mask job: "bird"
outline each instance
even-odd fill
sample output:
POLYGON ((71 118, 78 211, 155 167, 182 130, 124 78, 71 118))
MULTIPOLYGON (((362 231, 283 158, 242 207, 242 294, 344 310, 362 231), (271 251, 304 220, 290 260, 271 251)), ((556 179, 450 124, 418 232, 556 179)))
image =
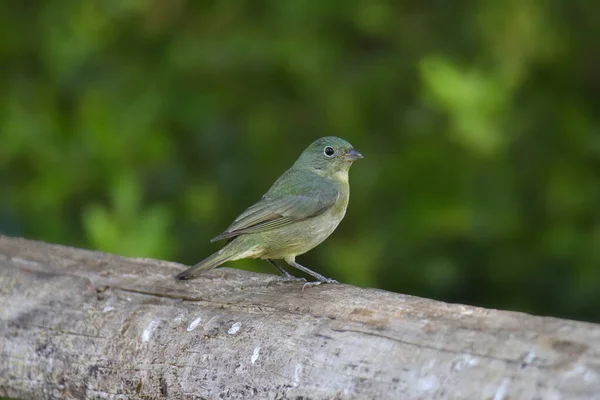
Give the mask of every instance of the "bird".
POLYGON ((257 258, 266 260, 280 272, 284 281, 306 281, 306 279, 294 277, 274 261, 283 259, 288 265, 314 277, 317 281, 305 283, 303 287, 337 282, 303 266, 296 261, 296 257, 310 251, 331 235, 345 216, 349 200, 349 169, 355 161, 364 157, 350 143, 338 137, 329 136, 317 139, 306 148, 292 166, 278 178, 261 199, 242 212, 225 231, 210 240, 211 242, 227 240, 226 244, 218 251, 176 276, 176 280, 189 280, 226 262, 247 258, 257 258))

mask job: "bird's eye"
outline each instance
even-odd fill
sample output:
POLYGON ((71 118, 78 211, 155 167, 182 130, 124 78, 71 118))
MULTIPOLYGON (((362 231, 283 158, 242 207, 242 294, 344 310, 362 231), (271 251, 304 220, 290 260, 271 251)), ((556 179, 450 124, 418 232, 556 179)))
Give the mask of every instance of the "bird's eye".
POLYGON ((329 146, 326 146, 324 150, 324 154, 329 157, 333 156, 335 152, 333 148, 329 146))

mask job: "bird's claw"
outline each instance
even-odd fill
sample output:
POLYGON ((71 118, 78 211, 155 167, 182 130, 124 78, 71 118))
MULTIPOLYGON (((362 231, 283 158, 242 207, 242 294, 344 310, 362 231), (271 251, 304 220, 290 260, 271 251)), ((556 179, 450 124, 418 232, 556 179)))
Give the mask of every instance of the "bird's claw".
POLYGON ((302 287, 302 291, 303 291, 307 288, 305 287, 314 287, 319 285, 324 282, 320 281, 315 281, 313 282, 309 282, 305 283, 302 287))
POLYGON ((306 287, 314 287, 320 285, 324 283, 332 284, 335 283, 339 283, 339 282, 333 279, 327 278, 325 279, 312 282, 307 282, 303 285, 302 290, 303 291, 304 291, 306 287))
POLYGON ((282 276, 281 281, 286 282, 304 282, 308 281, 304 278, 300 277, 288 276, 290 277, 283 277, 282 276))
POLYGON ((267 284, 267 288, 271 283, 278 282, 286 283, 293 282, 306 282, 306 279, 304 278, 295 277, 291 275, 287 276, 283 276, 277 279, 270 280, 267 284))

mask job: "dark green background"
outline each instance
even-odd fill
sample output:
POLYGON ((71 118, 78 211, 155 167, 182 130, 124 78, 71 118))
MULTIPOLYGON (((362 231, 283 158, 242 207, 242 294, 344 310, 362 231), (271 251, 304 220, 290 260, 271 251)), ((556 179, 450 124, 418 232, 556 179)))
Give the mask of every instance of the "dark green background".
MULTIPOLYGON (((243 1, 128 0, 64 1, 56 2, 25 1, 0 3, 0 233, 132 255, 195 263, 219 247, 207 240, 222 231, 240 211, 259 198, 312 140, 328 134, 345 138, 366 156, 351 169, 351 201, 345 220, 330 239, 298 261, 311 268, 344 282, 450 301, 600 322, 600 14, 600 5, 586 0, 560 1, 524 0, 490 1, 243 1)), ((245 260, 227 266, 275 273, 264 261, 245 260)))

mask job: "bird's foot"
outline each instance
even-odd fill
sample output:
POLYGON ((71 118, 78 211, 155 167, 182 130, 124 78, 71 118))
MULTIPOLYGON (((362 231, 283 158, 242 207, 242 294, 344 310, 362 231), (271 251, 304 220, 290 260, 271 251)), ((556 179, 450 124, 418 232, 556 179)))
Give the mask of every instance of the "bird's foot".
POLYGON ((287 276, 283 276, 272 280, 268 282, 267 287, 269 287, 271 283, 279 282, 283 283, 298 282, 306 282, 306 279, 304 278, 295 277, 291 275, 287 276))
POLYGON ((325 279, 312 282, 308 282, 303 285, 302 290, 303 291, 308 287, 314 287, 320 285, 324 283, 334 284, 335 283, 340 283, 334 279, 326 278, 325 279))
POLYGON ((295 277, 290 275, 289 277, 282 277, 281 280, 283 282, 304 282, 308 281, 304 278, 295 277))

